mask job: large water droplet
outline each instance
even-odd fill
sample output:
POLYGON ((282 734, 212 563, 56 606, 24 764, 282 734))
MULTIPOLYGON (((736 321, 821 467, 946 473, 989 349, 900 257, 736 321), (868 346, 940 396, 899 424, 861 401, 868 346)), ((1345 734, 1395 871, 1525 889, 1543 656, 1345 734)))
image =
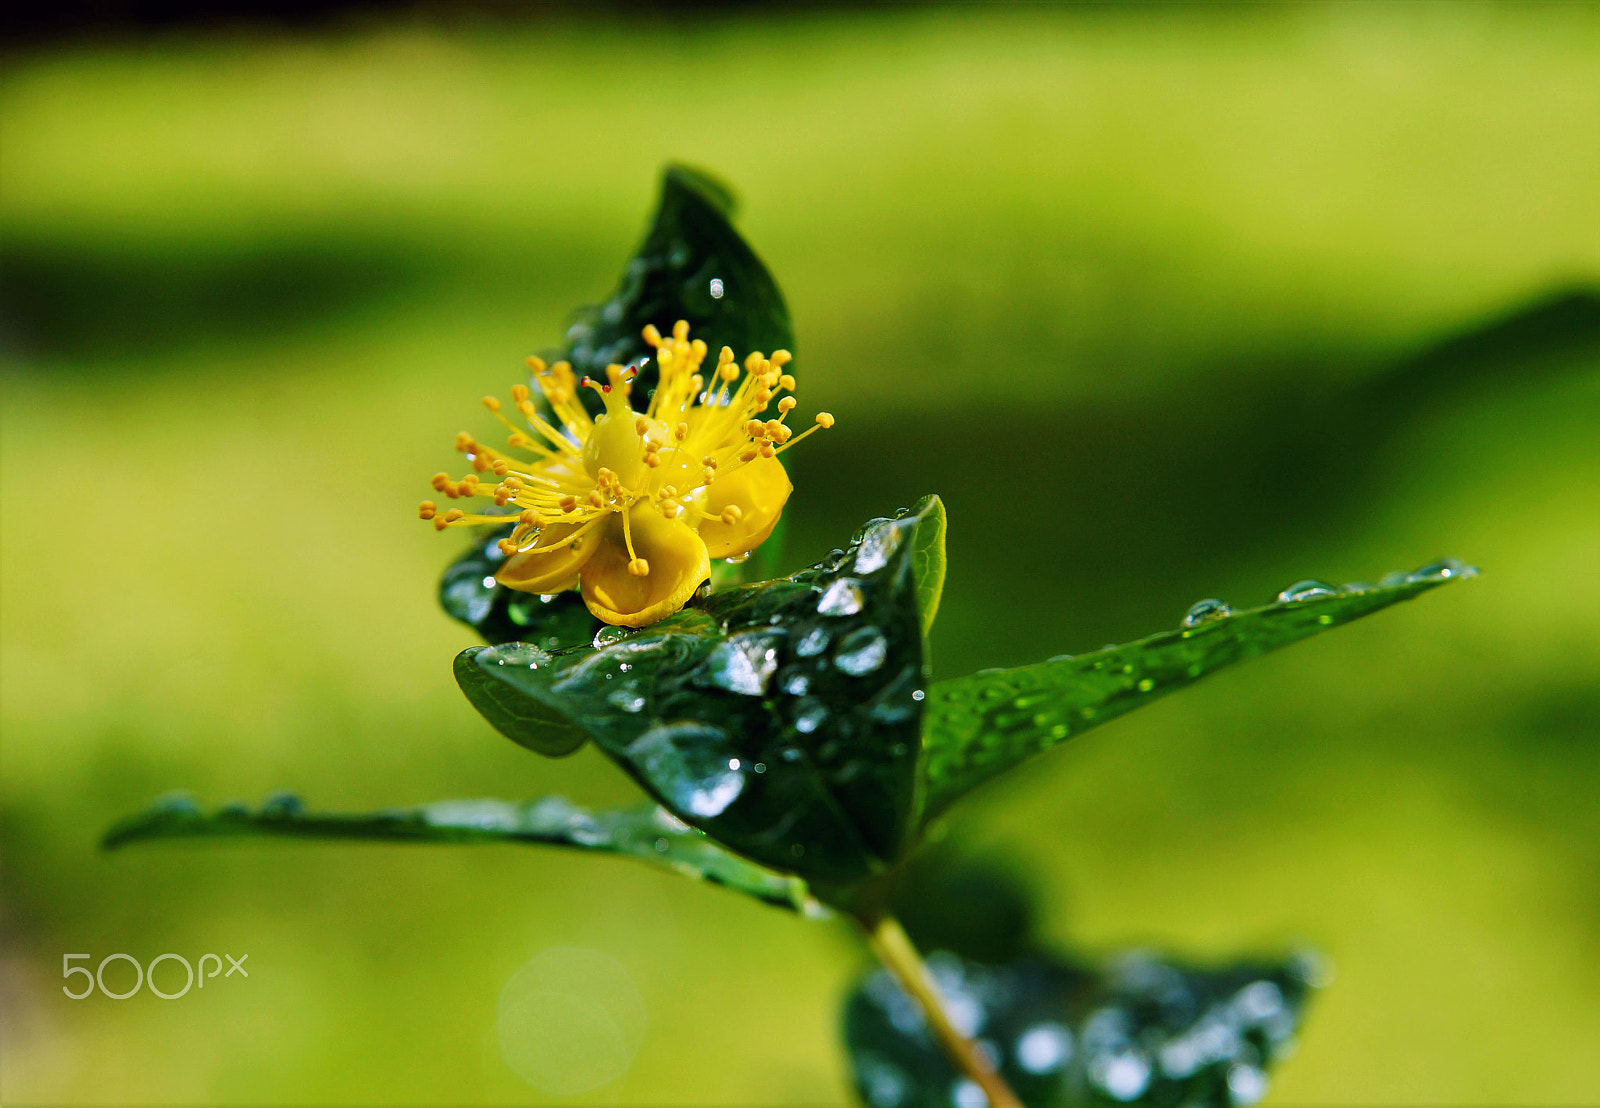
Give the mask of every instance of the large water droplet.
POLYGON ((821 653, 827 646, 831 637, 827 629, 820 627, 815 627, 802 636, 795 647, 796 655, 802 657, 811 657, 821 653))
POLYGON ((1121 1049, 1094 1057, 1089 1066, 1090 1080, 1113 1098, 1120 1101, 1131 1101, 1143 1094, 1150 1081, 1152 1067, 1148 1059, 1141 1053, 1132 1049, 1121 1049))
POLYGON ((712 278, 709 283, 709 293, 713 299, 721 299, 725 293, 725 288, 724 281, 720 278, 712 278))
POLYGON ((727 564, 733 566, 741 565, 750 559, 752 552, 747 551, 743 553, 726 557, 722 560, 727 564))
MULTIPOLYGON (((795 703, 792 721, 796 730, 808 734, 814 732, 828 716, 828 708, 821 700, 810 696, 802 698, 795 703)), ((786 750, 784 755, 787 760, 794 760, 789 757, 790 752, 786 750)), ((794 751, 795 757, 799 755, 799 751, 794 751)))
POLYGON ((873 627, 863 627, 852 632, 840 641, 834 653, 834 664, 842 671, 852 676, 862 676, 876 670, 884 661, 887 655, 887 641, 880 631, 873 627))
POLYGON ((779 637, 773 633, 758 632, 734 635, 714 649, 696 676, 697 683, 714 685, 742 695, 758 696, 764 693, 768 682, 777 666, 779 637))
POLYGON ((1209 598, 1200 601, 1191 606, 1183 618, 1181 626, 1191 628, 1228 618, 1232 613, 1231 606, 1224 600, 1209 598))
POLYGON ((478 654, 477 659, 480 666, 492 665, 536 669, 549 665, 553 659, 550 653, 536 644, 517 642, 510 642, 485 648, 478 654))
POLYGON ((850 578, 841 578, 830 585, 818 600, 817 610, 821 615, 840 616, 858 614, 864 605, 864 595, 857 580, 850 578))
POLYGON ((1233 1104, 1244 1106, 1255 1104, 1265 1096, 1269 1085, 1267 1076, 1260 1068, 1248 1064, 1240 1063, 1229 1067, 1227 1080, 1228 1088, 1233 1104))
POLYGON ((743 771, 730 768, 727 753, 727 734, 720 729, 703 723, 688 721, 658 726, 647 731, 627 747, 627 754, 640 768, 648 779, 679 809, 700 817, 713 817, 721 814, 742 792, 745 780, 743 771))
POLYGON ((1330 585, 1317 579, 1308 579, 1297 582, 1283 590, 1277 597, 1278 603, 1297 603, 1316 598, 1336 595, 1336 590, 1330 585))
POLYGON ((797 696, 803 695, 809 690, 810 677, 799 665, 787 667, 779 676, 779 687, 787 694, 797 696))
POLYGON ((1018 1040, 1015 1047, 1015 1053, 1018 1065, 1028 1073, 1039 1075, 1060 1070, 1069 1061, 1072 1053, 1072 1040, 1070 1032, 1059 1023, 1045 1022, 1029 1028, 1018 1040))
POLYGON ((612 625, 603 625, 596 631, 592 644, 595 649, 600 649, 624 640, 635 630, 627 627, 612 625))
POLYGON ((862 537, 856 555, 854 565, 855 572, 865 575, 873 573, 885 566, 900 544, 902 528, 888 521, 883 521, 869 528, 862 537))

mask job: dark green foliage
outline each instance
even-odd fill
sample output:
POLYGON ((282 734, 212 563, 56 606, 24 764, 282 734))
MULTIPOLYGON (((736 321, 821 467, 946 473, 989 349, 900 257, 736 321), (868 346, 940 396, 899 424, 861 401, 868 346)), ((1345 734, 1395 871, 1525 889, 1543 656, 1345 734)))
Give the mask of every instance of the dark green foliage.
POLYGON ((263 836, 418 843, 481 843, 504 842, 550 845, 629 856, 750 895, 767 903, 801 911, 810 901, 802 880, 772 872, 735 856, 656 806, 593 813, 556 796, 525 803, 482 799, 437 802, 419 807, 358 814, 309 813, 293 795, 279 794, 253 810, 237 803, 206 813, 185 797, 170 798, 111 827, 101 842, 106 849, 158 839, 263 836))
POLYGON ((455 663, 462 688, 489 720, 519 742, 531 741, 522 721, 548 717, 587 733, 664 805, 733 849, 760 862, 834 884, 851 884, 886 869, 905 852, 914 825, 924 677, 916 566, 929 564, 924 528, 943 518, 937 499, 927 498, 909 513, 868 523, 848 548, 789 578, 729 590, 643 630, 607 629, 594 646, 550 653, 522 643, 468 650, 455 663))
MULTIPOLYGON (((704 340, 713 352, 728 345, 741 360, 752 351, 794 350, 794 337, 787 307, 772 275, 729 222, 736 203, 729 187, 702 171, 675 164, 664 171, 659 205, 646 237, 624 271, 619 285, 605 303, 582 310, 567 331, 565 348, 558 356, 570 361, 575 371, 603 380, 606 365, 633 363, 652 353, 640 335, 645 324, 654 324, 665 334, 680 319, 688 321, 693 336, 704 340)), ((648 396, 657 379, 653 360, 643 365, 635 386, 637 396, 648 396)), ((598 401, 587 392, 582 397, 598 411, 598 401)))
POLYGON ((1236 613, 1217 600, 1195 604, 1181 626, 1126 645, 1010 669, 987 670, 931 686, 928 695, 925 820, 932 818, 971 789, 1057 744, 1223 668, 1369 614, 1476 571, 1454 562, 1440 562, 1409 574, 1392 574, 1376 586, 1359 584, 1333 588, 1311 580, 1289 587, 1273 605, 1236 613))
POLYGON ((439 601, 446 613, 470 626, 491 644, 522 640, 550 650, 589 643, 602 623, 592 616, 576 590, 545 596, 510 589, 497 584, 493 577, 505 557, 495 544, 511 532, 509 525, 484 536, 448 567, 439 584, 439 601))
MULTIPOLYGON (((928 957, 929 967, 955 1025, 992 1051, 1002 1075, 1029 1108, 1121 1103, 1219 1108, 1256 1102, 1267 1090, 1266 1068, 1290 1053, 1305 1000, 1317 975, 1317 960, 1305 956, 1277 964, 1241 964, 1208 971, 1176 966, 1142 954, 1129 955, 1102 969, 1051 956, 1027 956, 999 965, 986 965, 940 951, 928 957)), ((884 970, 869 973, 845 1003, 844 1032, 859 1096, 872 1108, 978 1108, 984 1101, 978 1090, 956 1072, 926 1030, 920 1010, 884 970)))

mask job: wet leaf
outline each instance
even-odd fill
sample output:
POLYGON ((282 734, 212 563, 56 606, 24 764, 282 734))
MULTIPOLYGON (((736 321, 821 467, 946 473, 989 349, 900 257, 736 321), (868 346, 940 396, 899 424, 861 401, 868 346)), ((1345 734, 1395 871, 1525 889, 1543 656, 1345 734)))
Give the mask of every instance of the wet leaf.
MULTIPOLYGON (((1268 1091, 1268 1068, 1291 1052, 1304 1003, 1320 970, 1315 958, 1301 957, 1279 964, 1241 964, 1219 969, 1185 969, 1140 953, 1125 957, 1103 970, 1049 956, 1022 958, 1000 965, 985 965, 942 952, 929 956, 928 965, 956 1027, 985 1044, 1012 1088, 1029 1108, 1122 1103, 1220 1108, 1254 1103, 1268 1091)), ((951 1067, 928 1033, 920 1011, 885 971, 868 974, 845 1003, 844 1030, 858 1095, 871 1108, 982 1108, 983 1095, 951 1067)))
POLYGON ((524 641, 550 650, 589 643, 602 624, 589 613, 578 592, 571 591, 545 596, 513 590, 497 584, 493 578, 505 557, 495 544, 511 533, 510 525, 485 534, 444 571, 439 588, 439 602, 447 614, 471 627, 489 643, 524 641))
MULTIPOLYGON (((640 336, 645 324, 654 324, 665 334, 676 320, 688 320, 693 335, 704 340, 714 354, 723 344, 732 348, 740 359, 756 349, 769 354, 780 347, 794 352, 794 336, 787 307, 775 280, 730 222, 735 203, 731 189, 703 171, 673 164, 664 170, 659 204, 648 232, 608 301, 580 312, 566 334, 566 349, 560 353, 580 376, 586 373, 603 380, 606 365, 632 363, 652 352, 640 336)), ((635 385, 636 395, 646 396, 656 385, 654 360, 645 364, 635 385)), ((586 392, 583 398, 598 410, 598 401, 586 392)))
POLYGON ((605 629, 592 647, 553 652, 543 659, 518 643, 466 651, 455 662, 463 689, 485 716, 516 740, 533 745, 519 721, 547 717, 584 731, 672 812, 748 858, 828 884, 849 885, 893 865, 911 842, 923 694, 922 642, 917 605, 915 536, 939 509, 931 499, 912 512, 868 523, 848 548, 791 577, 728 590, 642 630, 605 629), (519 723, 504 726, 508 711, 519 723))
POLYGON ((938 609, 946 574, 946 515, 942 501, 937 495, 926 497, 916 505, 915 510, 921 520, 911 538, 913 571, 916 579, 916 593, 922 631, 925 636, 931 631, 938 609))
POLYGON ((105 849, 163 839, 260 836, 421 843, 468 843, 509 842, 560 846, 629 856, 750 895, 770 904, 801 911, 811 903, 803 881, 778 874, 735 856, 656 806, 593 813, 556 796, 525 803, 486 799, 442 801, 413 808, 356 814, 308 813, 295 796, 280 793, 254 810, 237 803, 206 812, 184 797, 169 798, 112 826, 101 842, 105 849))
POLYGON ((927 724, 924 732, 926 788, 925 819, 930 819, 971 789, 1059 743, 1187 685, 1219 669, 1341 625, 1477 571, 1454 562, 1441 562, 1409 574, 1389 575, 1377 586, 1349 585, 1337 589, 1311 580, 1289 587, 1273 605, 1236 613, 1218 600, 1195 604, 1181 627, 1125 645, 1010 669, 988 670, 933 685, 928 692, 927 724))

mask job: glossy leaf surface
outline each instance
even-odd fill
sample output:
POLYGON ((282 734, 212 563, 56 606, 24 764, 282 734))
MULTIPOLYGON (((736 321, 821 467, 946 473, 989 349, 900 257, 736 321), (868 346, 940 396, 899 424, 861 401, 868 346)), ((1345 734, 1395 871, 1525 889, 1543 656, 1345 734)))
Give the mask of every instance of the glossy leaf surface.
POLYGON ((310 813, 291 795, 278 795, 253 810, 239 803, 204 812, 188 798, 170 798, 111 827, 101 842, 106 849, 155 840, 259 836, 420 843, 468 843, 509 842, 558 846, 629 856, 750 895, 768 903, 800 911, 810 903, 804 883, 797 878, 775 873, 732 854, 656 806, 593 813, 556 796, 525 803, 483 799, 442 801, 413 808, 356 814, 310 813))
MULTIPOLYGON (((1029 1108, 1114 1104, 1171 1105, 1216 1108, 1256 1103, 1268 1090, 1268 1067, 1290 1054, 1305 1001, 1319 970, 1315 958, 1299 958, 1280 964, 1246 964, 1202 971, 1169 964, 1147 955, 1131 955, 1102 970, 1051 957, 1021 958, 1003 965, 985 965, 939 951, 928 958, 929 968, 957 1029, 985 1044, 1010 1086, 1029 1108)), ((933 1042, 920 1010, 885 971, 868 975, 846 1002, 844 1028, 858 1096, 873 1108, 983 1108, 982 1092, 955 1071, 933 1042)))
POLYGON ((928 694, 925 818, 932 818, 966 792, 1055 745, 1235 663, 1331 629, 1477 571, 1455 562, 1441 562, 1409 574, 1391 575, 1378 585, 1352 585, 1336 588, 1309 581, 1289 587, 1273 605, 1236 613, 1217 600, 1195 604, 1181 627, 1125 645, 1016 668, 989 670, 933 685, 928 694))
POLYGON ((530 736, 503 723, 510 706, 519 704, 518 721, 547 716, 585 732, 672 812, 750 859, 829 883, 850 884, 899 860, 913 828, 924 680, 915 570, 918 531, 939 509, 931 498, 898 517, 869 522, 847 549, 789 577, 715 594, 654 625, 637 631, 605 628, 592 647, 546 653, 518 643, 466 651, 456 659, 457 678, 474 705, 512 738, 527 743, 530 736))
MULTIPOLYGON (((580 376, 587 373, 603 381, 606 365, 634 363, 652 353, 640 335, 646 324, 655 324, 664 334, 680 319, 689 321, 692 335, 705 340, 713 354, 723 345, 731 347, 740 360, 753 351, 794 350, 794 336, 787 306, 773 277, 730 222, 735 205, 731 189, 705 172, 677 164, 664 170, 659 204, 647 235, 625 269, 619 285, 605 303, 582 310, 567 332, 564 356, 580 376)), ((635 385, 636 395, 645 396, 656 386, 654 361, 644 363, 635 385)), ((585 403, 599 403, 587 393, 585 403)))

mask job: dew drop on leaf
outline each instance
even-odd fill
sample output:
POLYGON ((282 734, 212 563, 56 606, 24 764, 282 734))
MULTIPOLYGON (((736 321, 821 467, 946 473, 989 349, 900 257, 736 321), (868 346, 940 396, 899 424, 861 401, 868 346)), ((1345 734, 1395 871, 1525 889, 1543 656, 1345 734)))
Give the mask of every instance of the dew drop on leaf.
POLYGON ((858 614, 862 609, 864 604, 864 596, 859 584, 854 578, 841 578, 830 585, 818 600, 817 611, 821 614, 831 616, 842 616, 858 614))
POLYGON ((1316 598, 1336 595, 1336 590, 1326 583, 1315 579, 1308 579, 1297 582, 1283 590, 1277 597, 1278 603, 1297 603, 1316 598))
POLYGON ((1232 614, 1231 606, 1221 599, 1207 598, 1192 605, 1182 620, 1182 627, 1189 628, 1200 626, 1227 618, 1232 614))
POLYGON ((875 627, 863 627, 852 632, 839 642, 834 655, 834 665, 848 675, 859 677, 872 672, 882 665, 887 655, 887 642, 883 634, 875 627))

